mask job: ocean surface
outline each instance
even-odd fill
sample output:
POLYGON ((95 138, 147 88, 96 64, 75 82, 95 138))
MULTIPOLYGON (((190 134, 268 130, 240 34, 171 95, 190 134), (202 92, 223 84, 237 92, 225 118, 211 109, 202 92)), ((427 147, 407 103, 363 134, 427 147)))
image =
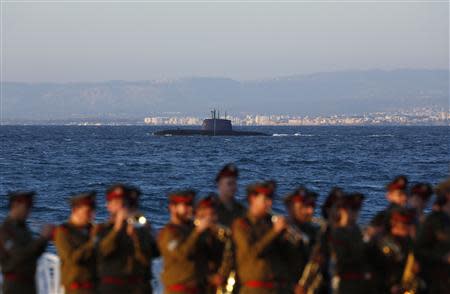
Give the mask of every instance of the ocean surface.
POLYGON ((450 127, 250 127, 241 129, 262 131, 274 135, 267 137, 155 137, 153 132, 164 127, 136 126, 0 126, 0 189, 1 201, 0 218, 5 217, 7 202, 5 195, 9 190, 30 189, 38 191, 35 208, 30 218, 31 226, 36 227, 45 222, 59 223, 65 220, 69 212, 67 199, 71 194, 89 190, 98 190, 98 221, 105 219, 104 198, 105 189, 110 183, 120 182, 131 183, 143 189, 142 208, 158 230, 168 220, 166 195, 171 190, 189 187, 197 189, 200 196, 215 190, 214 177, 221 166, 232 161, 240 168, 238 199, 244 200, 245 185, 251 182, 266 179, 276 179, 279 185, 278 196, 275 201, 275 210, 283 211, 282 197, 296 186, 302 184, 318 192, 320 205, 331 187, 338 185, 349 191, 359 191, 367 196, 361 214, 361 222, 365 222, 376 212, 385 206, 384 186, 394 175, 407 174, 412 182, 421 181, 436 183, 448 176, 450 154, 449 141, 450 127))
MULTIPOLYGON (((331 187, 338 185, 349 191, 358 191, 365 194, 366 198, 361 214, 361 223, 366 223, 374 214, 385 206, 384 186, 394 175, 407 174, 412 182, 421 181, 436 183, 448 176, 450 154, 449 141, 450 127, 268 127, 236 128, 266 132, 273 135, 268 137, 154 137, 153 132, 164 128, 144 126, 0 126, 0 219, 5 218, 7 203, 6 192, 12 190, 35 190, 39 193, 29 223, 36 232, 43 223, 57 224, 65 221, 69 212, 67 200, 71 194, 89 190, 98 190, 96 221, 106 220, 104 195, 106 186, 116 182, 122 182, 138 185, 143 191, 141 208, 151 221, 156 232, 167 222, 167 193, 172 190, 189 187, 196 189, 201 196, 215 190, 214 178, 220 167, 229 162, 234 162, 240 170, 238 199, 244 201, 245 186, 250 182, 266 179, 276 179, 279 186, 274 211, 283 212, 282 198, 289 191, 302 184, 319 193, 319 206, 331 187)), ((157 278, 162 263, 159 259, 154 264, 154 273, 157 278)), ((157 293, 162 291, 156 278, 153 283, 157 293)), ((55 251, 51 245, 48 251, 55 251)))

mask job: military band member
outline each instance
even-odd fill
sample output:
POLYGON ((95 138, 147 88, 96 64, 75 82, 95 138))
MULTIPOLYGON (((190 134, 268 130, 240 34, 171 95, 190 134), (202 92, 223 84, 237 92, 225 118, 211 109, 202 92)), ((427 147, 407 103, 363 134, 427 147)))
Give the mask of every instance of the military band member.
POLYGON ((163 268, 161 274, 161 278, 164 288, 164 293, 168 294, 175 293, 184 293, 189 294, 202 293, 200 289, 203 277, 197 272, 196 264, 196 258, 199 254, 199 241, 201 234, 210 227, 213 220, 209 218, 199 219, 194 227, 193 220, 193 204, 195 196, 195 192, 191 190, 183 190, 169 194, 169 208, 170 220, 159 233, 158 240, 159 249, 163 258, 163 268))
POLYGON ((267 213, 271 210, 274 191, 274 186, 272 182, 263 182, 250 185, 247 189, 247 193, 249 208, 246 216, 235 220, 232 227, 233 238, 236 246, 236 261, 239 278, 241 282, 241 286, 240 293, 245 294, 250 293, 285 293, 287 291, 285 277, 286 271, 284 250, 281 236, 286 227, 287 223, 284 217, 278 217, 272 224, 272 217, 267 213))
POLYGON ((142 293, 143 284, 149 282, 144 280, 146 273, 136 273, 140 269, 150 267, 149 263, 153 253, 148 238, 143 237, 140 231, 132 224, 127 221, 131 217, 129 209, 129 190, 126 185, 118 184, 109 188, 106 193, 107 209, 110 214, 110 218, 109 222, 99 225, 97 236, 97 265, 99 280, 99 289, 100 293, 142 293))
POLYGON ((402 276, 405 268, 408 256, 413 250, 413 241, 415 229, 415 210, 404 208, 396 208, 391 211, 390 216, 390 223, 389 230, 379 237, 375 239, 369 244, 368 253, 369 262, 372 267, 372 272, 377 289, 377 293, 400 293, 402 276))
POLYGON ((143 254, 139 257, 140 262, 136 262, 133 271, 133 275, 137 277, 140 282, 136 283, 137 293, 152 293, 151 281, 153 277, 152 276, 152 268, 151 263, 153 259, 160 256, 159 250, 155 240, 150 222, 148 220, 140 210, 140 200, 142 192, 138 187, 127 185, 128 195, 128 218, 127 222, 135 228, 136 236, 140 241, 134 243, 138 246, 141 247, 139 251, 143 254))
POLYGON ((329 241, 331 256, 330 262, 332 266, 330 271, 333 293, 338 293, 342 294, 351 293, 366 293, 369 288, 368 282, 369 278, 369 270, 367 266, 366 249, 363 239, 362 232, 357 224, 357 220, 364 196, 358 193, 353 193, 340 198, 335 205, 333 215, 334 220, 331 229, 329 241))
POLYGON ((195 224, 200 220, 207 219, 211 220, 211 227, 200 236, 199 243, 198 254, 196 258, 196 263, 197 271, 202 280, 200 287, 203 293, 208 293, 215 294, 218 288, 224 286, 225 280, 228 276, 233 266, 233 256, 231 251, 225 253, 225 245, 232 246, 226 242, 231 242, 231 231, 227 227, 223 227, 218 224, 216 209, 217 199, 212 196, 207 196, 199 201, 195 208, 195 224))
POLYGON ((312 249, 315 243, 319 229, 318 225, 312 222, 312 218, 314 213, 317 196, 317 194, 302 187, 301 187, 286 196, 284 202, 289 216, 288 218, 289 224, 301 234, 301 239, 295 242, 287 242, 290 252, 288 262, 289 274, 288 278, 294 286, 300 278, 306 264, 309 258, 312 249))
POLYGON ((425 209, 430 199, 433 194, 433 189, 430 183, 416 183, 411 189, 410 195, 408 201, 409 206, 415 209, 418 223, 422 223, 425 219, 424 209, 425 209))
POLYGON ((58 227, 55 231, 54 241, 61 264, 61 278, 62 284, 66 293, 96 293, 96 271, 95 248, 95 233, 92 223, 95 210, 95 192, 89 192, 73 196, 70 200, 72 211, 68 221, 58 227))
POLYGON ((406 176, 401 175, 394 178, 386 187, 387 192, 385 196, 389 203, 387 208, 377 213, 371 222, 370 237, 389 231, 390 219, 390 215, 393 209, 404 207, 407 205, 408 197, 407 190, 408 180, 406 176))
POLYGON ((240 203, 235 198, 237 190, 237 180, 239 173, 237 167, 233 164, 227 164, 221 169, 217 175, 215 180, 217 185, 218 193, 218 199, 217 212, 220 224, 230 227, 232 223, 236 218, 244 216, 246 212, 246 208, 240 203))
POLYGON ((32 208, 33 202, 34 192, 14 192, 9 194, 9 212, 7 217, 0 227, 0 263, 3 276, 3 294, 9 294, 36 293, 35 280, 36 264, 38 259, 44 251, 52 235, 53 228, 48 225, 43 227, 41 234, 38 238, 34 239, 31 232, 26 223, 26 221, 32 208))
POLYGON ((446 180, 436 187, 437 198, 435 206, 435 210, 429 214, 419 230, 416 243, 416 254, 419 260, 422 275, 425 279, 429 292, 434 294, 441 293, 448 293, 450 286, 450 179, 446 180))

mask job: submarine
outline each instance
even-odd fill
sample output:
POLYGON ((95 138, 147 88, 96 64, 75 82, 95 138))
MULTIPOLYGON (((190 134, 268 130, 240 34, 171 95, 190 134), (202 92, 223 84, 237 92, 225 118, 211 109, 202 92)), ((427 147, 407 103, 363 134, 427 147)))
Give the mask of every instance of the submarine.
POLYGON ((211 113, 211 118, 207 119, 204 119, 202 124, 201 129, 173 129, 165 130, 154 132, 154 135, 159 136, 269 136, 269 134, 264 133, 260 132, 250 131, 239 131, 233 130, 231 120, 226 119, 221 119, 219 112, 218 114, 215 109, 211 113))

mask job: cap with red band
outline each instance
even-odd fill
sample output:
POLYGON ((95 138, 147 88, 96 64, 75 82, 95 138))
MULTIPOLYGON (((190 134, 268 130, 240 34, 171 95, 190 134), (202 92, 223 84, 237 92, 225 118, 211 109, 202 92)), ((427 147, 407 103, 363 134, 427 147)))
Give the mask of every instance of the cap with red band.
POLYGON ((397 190, 405 190, 407 189, 408 181, 407 177, 402 175, 400 176, 398 176, 391 182, 386 186, 386 189, 390 192, 397 190))
POLYGON ((247 197, 261 194, 266 196, 267 197, 273 198, 276 186, 276 183, 273 181, 268 181, 264 182, 259 182, 252 184, 247 187, 247 197))
POLYGON ((306 188, 302 186, 287 195, 284 199, 284 203, 287 207, 294 203, 301 203, 305 205, 311 206, 315 206, 317 195, 315 192, 310 191, 306 188))
POLYGON ((191 190, 183 190, 181 191, 177 191, 170 194, 169 195, 169 203, 172 204, 177 204, 182 203, 190 205, 192 205, 194 201, 195 195, 196 194, 195 191, 191 190))
POLYGON ((217 203, 215 196, 211 195, 210 195, 206 197, 197 202, 196 207, 197 211, 198 209, 209 208, 215 208, 217 203))

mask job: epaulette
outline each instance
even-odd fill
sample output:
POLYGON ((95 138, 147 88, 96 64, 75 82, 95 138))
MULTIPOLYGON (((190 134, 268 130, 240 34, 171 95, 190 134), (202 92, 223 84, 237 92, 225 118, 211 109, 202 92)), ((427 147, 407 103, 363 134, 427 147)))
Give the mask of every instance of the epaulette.
POLYGON ((157 238, 158 240, 162 238, 162 237, 166 232, 170 232, 172 233, 177 231, 177 226, 173 224, 169 223, 170 224, 166 224, 159 232, 157 238))
POLYGON ((237 226, 244 229, 248 229, 250 228, 250 224, 248 220, 244 217, 245 218, 239 218, 234 221, 233 225, 234 226, 232 227, 237 226))
POLYGON ((57 226, 55 231, 59 231, 63 233, 67 233, 69 232, 69 228, 67 223, 64 223, 62 224, 58 226, 57 226))

